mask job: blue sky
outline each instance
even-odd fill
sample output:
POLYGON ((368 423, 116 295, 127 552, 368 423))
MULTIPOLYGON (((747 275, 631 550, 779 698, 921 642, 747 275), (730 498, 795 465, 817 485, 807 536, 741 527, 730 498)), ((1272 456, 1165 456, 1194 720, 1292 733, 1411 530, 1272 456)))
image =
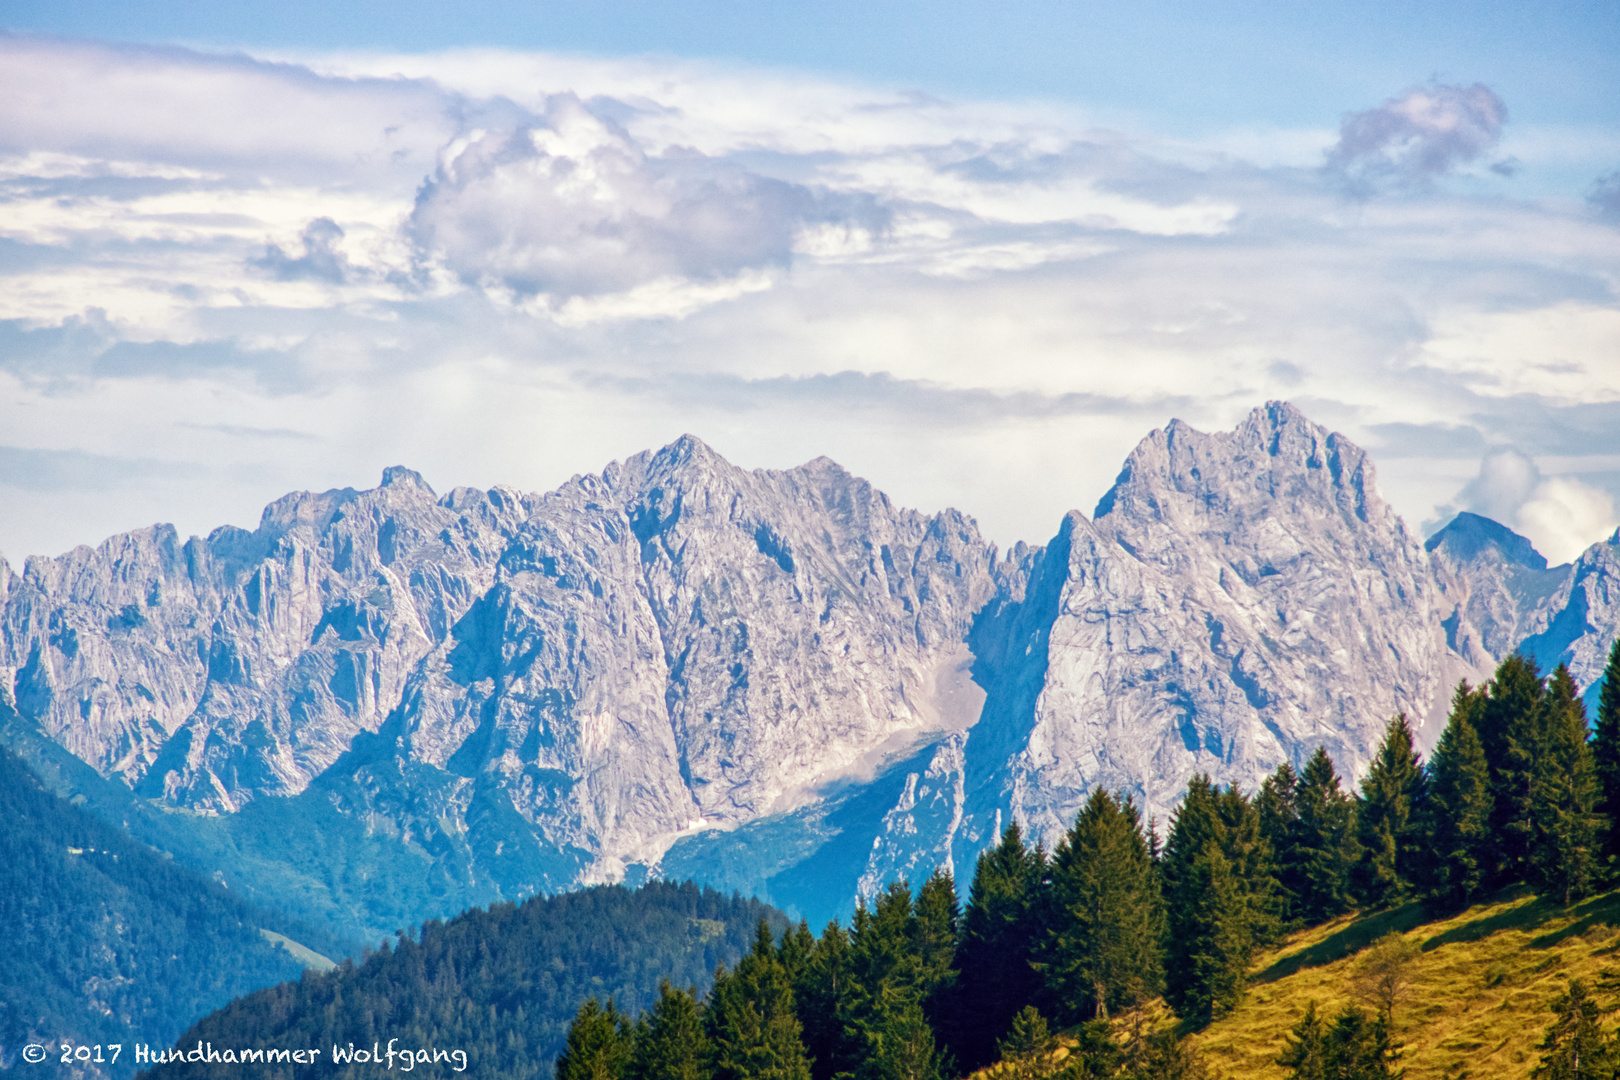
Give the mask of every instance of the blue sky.
POLYGON ((1123 110, 1184 132, 1265 121, 1281 125, 1310 124, 1427 76, 1487 82, 1531 122, 1616 123, 1620 118, 1620 8, 1610 0, 1539 4, 1444 0, 1421 4, 1117 0, 1098 2, 758 2, 649 4, 633 0, 563 3, 322 2, 151 3, 18 0, 7 6, 6 26, 68 36, 248 49, 364 49, 417 52, 472 46, 605 55, 661 54, 838 75, 956 95, 997 98, 1043 97, 1123 110))
POLYGON ((1278 396, 1373 449, 1385 493, 1417 529, 1463 507, 1490 512, 1565 559, 1615 528, 1620 474, 1620 5, 1451 3, 737 4, 41 4, 28 0, 0 13, 0 294, 0 549, 14 562, 162 519, 189 531, 256 520, 258 507, 288 489, 371 485, 384 464, 409 463, 435 483, 541 487, 692 430, 742 465, 780 467, 827 453, 912 505, 963 507, 999 541, 1045 540, 1067 508, 1091 509, 1136 439, 1175 415, 1213 429, 1278 396))

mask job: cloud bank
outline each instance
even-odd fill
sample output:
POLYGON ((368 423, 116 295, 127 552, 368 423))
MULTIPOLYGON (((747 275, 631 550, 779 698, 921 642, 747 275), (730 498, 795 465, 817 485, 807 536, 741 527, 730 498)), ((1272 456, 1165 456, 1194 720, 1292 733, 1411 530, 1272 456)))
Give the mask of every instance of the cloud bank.
MULTIPOLYGON (((1176 415, 1202 427, 1228 426, 1264 398, 1285 397, 1374 450, 1385 491, 1412 521, 1488 501, 1479 462, 1488 447, 1516 446, 1538 473, 1491 465, 1509 523, 1559 549, 1599 538, 1604 499, 1620 494, 1619 405, 1620 247, 1606 187, 1531 198, 1498 157, 1504 145, 1523 158, 1551 140, 1514 136, 1507 106, 1489 86, 1426 84, 1345 116, 1338 131, 1223 133, 1205 143, 1095 125, 1079 108, 1054 104, 948 101, 911 91, 657 59, 611 61, 504 52, 266 59, 0 35, 0 427, 10 448, 0 550, 53 551, 164 517, 191 531, 256 520, 261 504, 291 488, 373 484, 381 466, 405 461, 443 487, 501 482, 537 489, 692 430, 742 464, 781 467, 827 453, 911 505, 968 509, 998 541, 1045 540, 1066 509, 1093 506, 1137 438, 1176 415)), ((1585 176, 1612 175, 1598 139, 1585 176)))

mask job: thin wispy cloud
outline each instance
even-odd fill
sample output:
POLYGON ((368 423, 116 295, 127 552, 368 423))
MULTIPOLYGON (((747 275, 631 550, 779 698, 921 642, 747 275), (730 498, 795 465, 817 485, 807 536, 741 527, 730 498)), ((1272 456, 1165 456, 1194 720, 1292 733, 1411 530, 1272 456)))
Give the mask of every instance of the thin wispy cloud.
POLYGON ((148 458, 99 455, 76 450, 45 450, 0 445, 0 487, 47 492, 105 492, 126 484, 152 478, 176 479, 199 475, 203 470, 199 465, 189 462, 171 462, 148 458))

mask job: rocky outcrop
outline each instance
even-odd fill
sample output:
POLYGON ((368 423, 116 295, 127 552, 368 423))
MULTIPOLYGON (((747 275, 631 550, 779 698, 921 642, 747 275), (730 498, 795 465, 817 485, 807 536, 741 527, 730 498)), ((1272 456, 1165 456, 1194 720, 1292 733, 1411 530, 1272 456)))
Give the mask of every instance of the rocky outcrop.
POLYGON ((1483 647, 1497 661, 1505 657, 1533 632, 1530 628, 1545 620, 1540 611, 1570 578, 1570 565, 1548 568, 1546 560, 1525 537, 1488 518, 1464 511, 1429 539, 1424 546, 1461 582, 1464 616, 1479 633, 1483 647))
POLYGON ((1498 660, 1518 649, 1536 661, 1544 674, 1565 663, 1585 693, 1589 713, 1595 706, 1610 649, 1620 629, 1620 532, 1586 550, 1575 562, 1551 568, 1530 541, 1492 520, 1464 512, 1429 539, 1427 546, 1461 583, 1465 618, 1478 628, 1487 651, 1498 660))
POLYGON ((1550 672, 1560 663, 1567 664, 1577 684, 1584 688, 1589 715, 1594 713, 1608 656, 1620 626, 1620 531, 1605 541, 1591 546, 1572 564, 1557 569, 1563 572, 1556 588, 1535 605, 1524 625, 1528 633, 1517 647, 1537 661, 1543 672, 1550 672))
POLYGON ((930 516, 894 508, 886 497, 824 458, 787 472, 742 471, 691 438, 579 479, 540 499, 500 560, 493 586, 411 678, 391 729, 399 753, 449 772, 496 783, 548 842, 595 853, 593 876, 616 878, 627 862, 654 862, 681 833, 736 824, 793 809, 828 783, 909 746, 928 733, 965 727, 975 719, 972 696, 960 694, 962 643, 974 613, 991 595, 994 554, 970 520, 952 511, 930 516))

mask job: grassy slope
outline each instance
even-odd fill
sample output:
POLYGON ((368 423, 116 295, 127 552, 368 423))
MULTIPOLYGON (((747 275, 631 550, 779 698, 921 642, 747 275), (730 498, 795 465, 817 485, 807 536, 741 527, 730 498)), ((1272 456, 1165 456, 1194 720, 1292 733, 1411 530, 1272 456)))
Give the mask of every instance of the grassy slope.
POLYGON ((1412 965, 1412 985, 1396 1014, 1407 1080, 1466 1075, 1494 1080, 1527 1077, 1539 1058, 1538 1045, 1552 1016, 1548 1005, 1577 976, 1592 987, 1613 966, 1620 943, 1620 890, 1565 909, 1536 900, 1525 892, 1505 894, 1450 917, 1431 922, 1418 904, 1366 917, 1350 916, 1292 936, 1281 948, 1261 959, 1242 1007, 1192 1037, 1219 1074, 1231 1078, 1284 1078, 1287 1071, 1274 1063, 1289 1032, 1311 998, 1327 1018, 1356 997, 1353 981, 1362 949, 1386 932, 1400 932, 1422 950, 1412 965))

